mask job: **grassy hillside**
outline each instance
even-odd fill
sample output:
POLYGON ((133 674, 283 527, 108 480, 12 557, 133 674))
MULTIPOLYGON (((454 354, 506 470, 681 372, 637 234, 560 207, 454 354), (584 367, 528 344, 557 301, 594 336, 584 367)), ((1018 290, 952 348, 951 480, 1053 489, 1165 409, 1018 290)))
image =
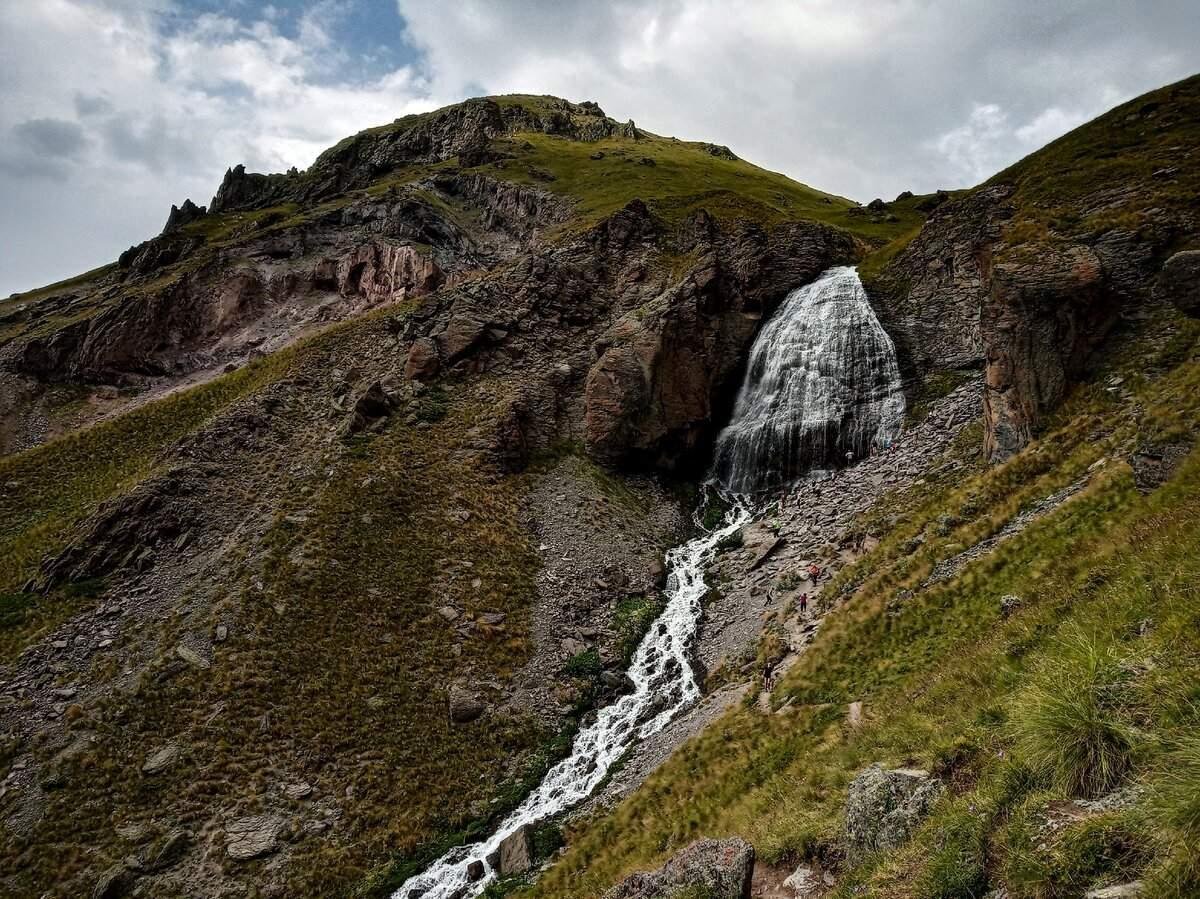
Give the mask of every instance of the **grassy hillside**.
POLYGON ((813 858, 843 869, 837 896, 974 897, 1003 884, 1014 897, 1076 897, 1093 885, 1145 877, 1154 897, 1197 895, 1200 884, 1195 796, 1199 795, 1200 657, 1200 454, 1194 450, 1169 483, 1144 496, 1125 460, 1134 448, 1194 441, 1200 426, 1200 325, 1166 314, 1113 342, 1122 349, 1071 396, 1041 439, 1002 467, 977 472, 951 488, 924 487, 896 496, 875 513, 896 523, 878 549, 841 574, 829 589, 849 595, 773 695, 774 716, 748 709, 730 714, 688 745, 615 811, 579 825, 569 836, 567 853, 528 893, 537 897, 593 896, 630 871, 651 865, 697 837, 738 834, 750 840, 768 862, 790 864, 813 858), (908 848, 849 867, 838 860, 845 788, 858 770, 874 762, 928 767, 950 784, 949 792, 908 848), (944 583, 920 587, 935 565, 995 533, 1014 513, 1090 473, 1091 481, 1074 499, 944 583), (1055 808, 1130 787, 1129 801, 1048 830, 1055 808), (849 701, 864 702, 865 726, 851 730, 844 718, 849 701), (1020 596, 1019 610, 1005 617, 999 598, 1020 596))
POLYGON ((1200 168, 1192 157, 1200 141, 1200 74, 1141 96, 1110 111, 1053 142, 991 178, 986 184, 1011 184, 1017 189, 1012 199, 1018 213, 1009 232, 1010 242, 1036 237, 1074 237, 1097 238, 1112 228, 1136 231, 1167 211, 1194 214, 1196 198, 1200 193, 1200 168))

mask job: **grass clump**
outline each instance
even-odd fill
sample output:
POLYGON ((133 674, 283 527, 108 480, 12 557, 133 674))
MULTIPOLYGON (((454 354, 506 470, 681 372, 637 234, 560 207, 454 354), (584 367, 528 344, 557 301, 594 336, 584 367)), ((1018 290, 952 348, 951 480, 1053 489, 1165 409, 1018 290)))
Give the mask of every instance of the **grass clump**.
POLYGON ((1094 636, 1075 632, 1063 640, 1044 671, 1015 700, 1010 718, 1016 750, 1035 772, 1043 774, 1068 795, 1088 798, 1102 795, 1117 786, 1132 767, 1136 736, 1129 720, 1130 665, 1111 646, 1094 636))

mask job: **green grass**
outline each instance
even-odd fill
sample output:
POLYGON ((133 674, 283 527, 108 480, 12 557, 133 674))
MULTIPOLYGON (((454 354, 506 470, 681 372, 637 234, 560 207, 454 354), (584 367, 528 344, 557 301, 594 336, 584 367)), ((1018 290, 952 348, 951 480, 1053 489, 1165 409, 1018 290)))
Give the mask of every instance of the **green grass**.
POLYGON ((1046 775, 1057 788, 1072 796, 1091 798, 1107 793, 1120 783, 1131 767, 1135 740, 1128 694, 1134 671, 1114 646, 1082 632, 1071 632, 1059 642, 1046 667, 1014 701, 1011 719, 1016 750, 1035 772, 1046 775))
POLYGON ((486 165, 480 170, 493 177, 535 186, 576 199, 577 225, 594 223, 638 197, 668 222, 679 222, 701 208, 718 218, 751 220, 767 226, 797 219, 823 222, 881 242, 912 229, 922 218, 909 200, 895 205, 897 222, 872 222, 868 217, 850 215, 851 201, 812 188, 742 160, 715 158, 697 144, 649 135, 640 140, 616 137, 588 143, 546 134, 520 134, 500 144, 516 158, 505 161, 503 168, 486 165), (541 180, 530 169, 550 173, 552 181, 541 180))

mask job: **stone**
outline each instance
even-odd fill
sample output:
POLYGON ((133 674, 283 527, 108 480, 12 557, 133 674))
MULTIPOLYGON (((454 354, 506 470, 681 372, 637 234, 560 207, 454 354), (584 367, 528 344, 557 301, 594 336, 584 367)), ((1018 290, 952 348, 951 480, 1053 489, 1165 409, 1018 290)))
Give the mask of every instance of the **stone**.
POLYGON ((271 854, 279 850, 278 837, 280 829, 280 821, 268 815, 256 815, 237 819, 226 826, 226 853, 230 859, 237 861, 245 861, 271 854))
POLYGON ((160 871, 170 867, 179 861, 192 841, 193 835, 190 831, 178 828, 170 831, 160 840, 150 847, 146 854, 146 868, 150 871, 160 871))
POLYGON ((771 556, 784 546, 786 542, 784 538, 780 537, 775 537, 761 544, 754 549, 754 554, 750 563, 747 567, 746 571, 752 571, 756 570, 764 564, 771 556))
POLYGON ((374 419, 386 417, 393 411, 394 405, 391 399, 386 393, 380 381, 374 381, 356 402, 354 408, 355 412, 367 419, 374 419))
POLYGON ((499 856, 497 870, 500 876, 505 877, 524 873, 532 867, 533 860, 531 837, 528 826, 522 825, 500 843, 499 848, 499 856))
POLYGON ((483 861, 477 859, 471 861, 468 865, 466 871, 468 881, 472 883, 476 882, 484 876, 486 869, 483 861))
POLYGON ((134 884, 135 874, 126 863, 122 862, 107 869, 101 874, 93 888, 91 895, 92 899, 118 899, 128 894, 134 884))
POLYGON ((1023 600, 1017 595, 1009 594, 1001 597, 999 603, 1000 613, 1002 618, 1008 618, 1023 605, 1023 600))
POLYGON ((451 687, 449 698, 449 715, 452 722, 459 724, 469 723, 481 717, 486 709, 486 704, 470 691, 459 685, 451 687))
POLYGON ((785 889, 789 890, 799 899, 806 897, 821 885, 820 879, 811 866, 801 865, 783 881, 782 885, 785 889))
POLYGON ((1086 895, 1085 899, 1135 899, 1143 894, 1144 889, 1142 881, 1133 881, 1124 884, 1114 885, 1091 890, 1086 895))
POLYGON ((313 788, 308 782, 299 782, 290 784, 284 787, 284 794, 288 799, 297 800, 305 799, 311 796, 313 792, 313 788))
POLYGON ((446 605, 441 607, 437 610, 439 616, 448 622, 452 622, 458 619, 460 615, 459 611, 453 606, 446 605))
POLYGON ((144 774, 153 775, 160 773, 175 764, 181 756, 181 749, 176 743, 169 743, 148 755, 141 769, 144 774))
POLYGON ((420 338, 414 342, 410 348, 405 368, 405 377, 410 380, 427 381, 437 376, 441 366, 441 362, 436 343, 428 338, 420 338))
POLYGON ((1189 250, 1176 253, 1167 259, 1156 279, 1153 290, 1155 298, 1168 301, 1182 312, 1192 317, 1200 317, 1200 250, 1189 250))
POLYGON ((489 612, 478 615, 477 621, 481 624, 493 627, 497 627, 503 624, 506 619, 506 614, 498 612, 489 612))
POLYGON ((176 646, 176 655, 181 659, 194 667, 202 670, 206 670, 210 668, 211 664, 210 660, 196 649, 186 644, 181 643, 176 646))
POLYGON ((853 730, 860 728, 863 722, 863 703, 860 701, 853 701, 848 706, 846 724, 853 730))
POLYGON ((609 670, 605 670, 600 675, 600 680, 605 688, 622 692, 632 692, 635 687, 633 682, 628 675, 623 672, 609 670))
POLYGON ((845 828, 848 858, 853 861, 872 851, 888 851, 896 848, 905 842, 944 792, 944 785, 924 771, 909 769, 888 770, 879 765, 872 765, 859 773, 850 784, 845 805, 845 828))
POLYGON ((738 837, 720 840, 708 839, 697 841, 678 853, 656 872, 634 874, 604 894, 604 899, 671 899, 682 896, 702 895, 709 899, 749 899, 754 862, 754 849, 738 837))

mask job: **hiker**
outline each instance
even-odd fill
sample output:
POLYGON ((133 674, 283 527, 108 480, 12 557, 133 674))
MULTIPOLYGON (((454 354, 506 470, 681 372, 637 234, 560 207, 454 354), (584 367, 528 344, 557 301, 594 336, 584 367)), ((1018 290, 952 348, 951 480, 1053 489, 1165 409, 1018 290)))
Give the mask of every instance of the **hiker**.
POLYGON ((802 615, 807 615, 808 595, 806 591, 800 595, 799 602, 800 611, 802 615))
POLYGON ((854 452, 848 449, 845 455, 846 461, 846 465, 848 466, 852 463, 854 456, 854 452))
POLYGON ((810 582, 811 580, 815 585, 820 577, 821 571, 815 562, 809 565, 808 571, 810 582))

